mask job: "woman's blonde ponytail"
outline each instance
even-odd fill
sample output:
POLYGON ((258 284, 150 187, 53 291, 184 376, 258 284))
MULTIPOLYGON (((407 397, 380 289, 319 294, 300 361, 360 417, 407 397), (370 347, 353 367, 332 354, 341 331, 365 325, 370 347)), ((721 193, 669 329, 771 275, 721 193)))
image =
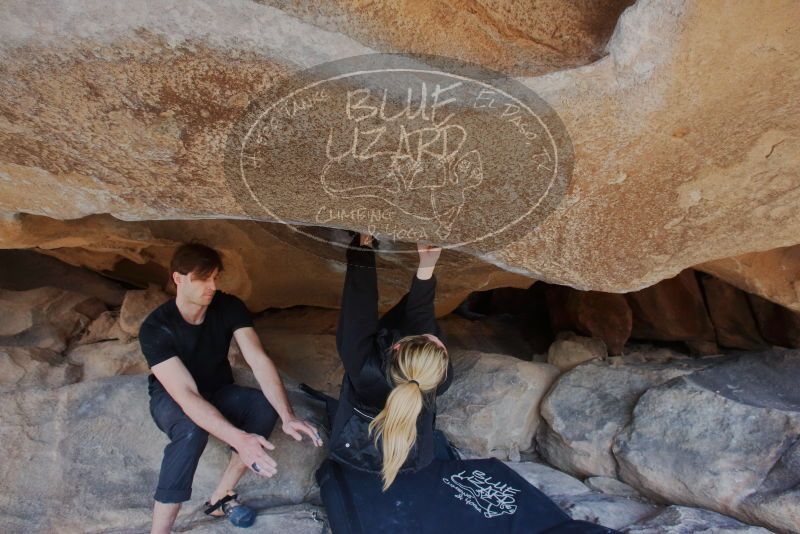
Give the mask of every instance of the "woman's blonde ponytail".
POLYGON ((375 433, 375 445, 382 438, 383 463, 382 474, 384 492, 392 484, 407 458, 417 438, 417 419, 422 410, 425 399, 424 394, 433 391, 444 380, 447 370, 447 352, 424 335, 406 336, 398 342, 398 349, 393 355, 389 371, 390 377, 395 385, 388 397, 384 408, 369 425, 369 434, 375 433))

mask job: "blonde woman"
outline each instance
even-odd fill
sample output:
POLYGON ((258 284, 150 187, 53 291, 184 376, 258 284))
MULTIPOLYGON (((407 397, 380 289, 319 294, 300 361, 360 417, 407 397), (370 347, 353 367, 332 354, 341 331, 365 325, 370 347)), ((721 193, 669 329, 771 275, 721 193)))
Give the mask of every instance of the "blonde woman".
POLYGON ((360 470, 381 474, 385 492, 400 473, 418 470, 430 464, 434 457, 433 433, 435 418, 435 398, 448 389, 452 379, 452 367, 441 331, 434 316, 434 300, 436 281, 433 272, 442 248, 418 244, 420 262, 409 291, 396 305, 379 320, 377 275, 372 236, 360 234, 354 236, 347 253, 348 262, 337 332, 337 349, 345 370, 338 407, 333 421, 330 446, 331 458, 360 470))

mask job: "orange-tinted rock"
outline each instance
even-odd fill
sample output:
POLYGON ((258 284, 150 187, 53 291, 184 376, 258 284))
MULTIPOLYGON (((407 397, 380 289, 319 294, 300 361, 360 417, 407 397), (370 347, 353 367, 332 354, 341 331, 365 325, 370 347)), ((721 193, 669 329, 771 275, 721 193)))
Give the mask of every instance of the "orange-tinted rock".
MULTIPOLYGON (((546 101, 562 119, 574 145, 575 167, 564 201, 540 226, 515 228, 512 241, 498 250, 478 249, 471 289, 485 288, 496 269, 576 288, 617 293, 636 291, 697 265, 744 289, 800 311, 796 258, 780 254, 789 270, 779 272, 754 264, 740 268, 724 260, 798 245, 800 230, 798 175, 800 164, 800 82, 796 76, 800 43, 793 25, 800 12, 795 2, 778 3, 766 10, 752 2, 636 2, 614 19, 627 2, 513 4, 498 0, 459 6, 441 3, 404 3, 383 7, 342 2, 325 6, 275 3, 279 10, 257 2, 176 7, 168 0, 155 1, 148 10, 110 10, 103 2, 68 11, 57 1, 12 3, 14 16, 2 19, 0 57, 0 210, 3 214, 0 247, 29 248, 39 230, 14 218, 26 213, 64 220, 107 213, 128 221, 213 218, 227 219, 245 216, 224 179, 223 156, 227 132, 257 94, 305 67, 377 50, 452 55, 517 75, 546 101)), ((90 263, 94 254, 106 254, 106 261, 136 263, 144 251, 173 246, 146 234, 134 244, 121 245, 130 235, 87 228, 92 243, 61 230, 48 244, 51 251, 78 264, 90 263)), ((276 303, 334 305, 328 269, 301 264, 302 278, 280 280, 272 301, 243 286, 249 303, 260 309, 276 303), (308 287, 310 276, 320 285, 308 287)), ((318 205, 320 199, 303 196, 302 176, 286 176, 286 186, 274 201, 293 210, 318 205)), ((128 267, 128 276, 155 277, 162 262, 149 259, 128 267)), ((264 261, 242 264, 249 271, 263 268, 264 261)), ((491 206, 498 214, 510 206, 491 206)), ((296 222, 314 224, 306 216, 296 222)))
POLYGON ((526 324, 515 316, 504 314, 472 319, 468 319, 455 314, 451 314, 439 320, 439 324, 447 337, 449 351, 458 349, 510 355, 523 360, 529 360, 536 359, 535 349, 526 338, 526 324))
POLYGON ((553 331, 571 330, 600 339, 605 343, 610 354, 620 354, 631 334, 632 318, 631 310, 624 295, 591 291, 579 291, 559 286, 550 286, 545 290, 553 331))
POLYGON ((712 342, 716 341, 714 329, 705 306, 703 295, 693 270, 687 269, 675 277, 663 281, 648 288, 626 295, 633 314, 633 325, 631 337, 640 339, 671 341, 707 341, 712 342))
POLYGON ((583 3, 566 3, 555 0, 540 0, 522 4, 507 0, 492 0, 476 2, 459 2, 404 0, 395 2, 366 3, 348 0, 321 3, 315 2, 287 2, 283 0, 269 0, 265 2, 320 27, 349 35, 376 50, 400 50, 413 53, 444 55, 494 67, 499 70, 517 75, 535 75, 570 66, 579 66, 599 58, 620 13, 633 0, 606 0, 583 3))
POLYGON ((701 279, 709 314, 715 330, 717 341, 722 347, 752 350, 764 349, 768 346, 760 334, 746 293, 731 285, 712 276, 704 275, 701 279))
POLYGON ((758 295, 796 311, 800 311, 800 244, 763 251, 744 254, 732 257, 708 262, 698 265, 696 269, 706 272, 726 281, 744 291, 758 295))
MULTIPOLYGON (((3 229, 26 236, 19 246, 32 247, 68 263, 82 266, 145 287, 149 284, 163 286, 167 283, 169 262, 174 249, 181 243, 194 239, 216 248, 222 253, 224 265, 219 287, 242 298, 253 312, 258 312, 268 308, 284 308, 299 304, 335 308, 339 306, 345 268, 343 252, 323 244, 315 251, 288 245, 291 232, 276 224, 251 221, 220 220, 123 222, 107 216, 95 216, 75 221, 62 221, 41 217, 23 216, 4 225, 0 219, 0 247, 3 242, 3 229)), ((530 278, 489 265, 476 258, 453 251, 444 251, 437 265, 437 290, 436 313, 440 316, 450 312, 473 291, 504 287, 528 287, 533 282, 530 278)), ((395 264, 392 256, 378 253, 380 309, 386 312, 409 288, 414 271, 408 259, 403 265, 395 264)))
POLYGON ((781 306, 755 295, 749 294, 749 299, 761 334, 765 340, 772 344, 787 347, 796 348, 800 347, 800 313, 794 311, 781 306))

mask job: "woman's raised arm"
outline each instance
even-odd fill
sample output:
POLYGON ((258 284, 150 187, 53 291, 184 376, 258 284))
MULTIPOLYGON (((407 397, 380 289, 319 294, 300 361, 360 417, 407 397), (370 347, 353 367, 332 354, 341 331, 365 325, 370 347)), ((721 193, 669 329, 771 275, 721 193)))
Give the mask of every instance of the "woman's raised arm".
POLYGON ((355 235, 347 251, 347 266, 336 338, 338 351, 346 372, 353 378, 357 378, 365 362, 375 352, 375 335, 378 323, 378 291, 375 253, 371 246, 371 236, 355 235))

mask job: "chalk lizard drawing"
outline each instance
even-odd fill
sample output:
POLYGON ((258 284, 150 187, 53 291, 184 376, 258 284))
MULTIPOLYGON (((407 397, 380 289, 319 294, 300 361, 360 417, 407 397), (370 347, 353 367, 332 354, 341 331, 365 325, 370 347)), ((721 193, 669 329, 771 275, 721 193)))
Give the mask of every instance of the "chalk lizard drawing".
POLYGON ((443 478, 444 483, 458 490, 460 496, 464 498, 467 502, 487 518, 491 518, 506 514, 512 515, 516 512, 517 507, 514 495, 521 492, 505 483, 497 482, 492 482, 492 477, 487 477, 485 473, 475 469, 471 474, 467 475, 465 471, 443 478))
MULTIPOLYGON (((356 140, 353 148, 341 155, 332 158, 328 149, 329 160, 323 167, 320 178, 323 189, 334 198, 379 198, 407 214, 422 220, 435 221, 437 225, 436 233, 440 239, 447 239, 466 201, 466 192, 477 187, 483 182, 484 174, 481 156, 479 150, 472 150, 459 157, 459 149, 463 145, 466 134, 461 126, 448 125, 444 128, 435 129, 435 137, 420 148, 421 138, 414 155, 408 147, 408 138, 416 132, 401 134, 401 145, 405 142, 406 149, 389 152, 366 153, 375 141, 359 153, 356 140), (464 133, 458 149, 447 152, 447 128, 456 128, 464 133), (362 185, 354 185, 354 176, 364 176, 375 182, 362 185), (426 149, 435 142, 441 142, 443 147, 440 154, 426 149)), ((328 147, 332 143, 329 136, 328 147)))

